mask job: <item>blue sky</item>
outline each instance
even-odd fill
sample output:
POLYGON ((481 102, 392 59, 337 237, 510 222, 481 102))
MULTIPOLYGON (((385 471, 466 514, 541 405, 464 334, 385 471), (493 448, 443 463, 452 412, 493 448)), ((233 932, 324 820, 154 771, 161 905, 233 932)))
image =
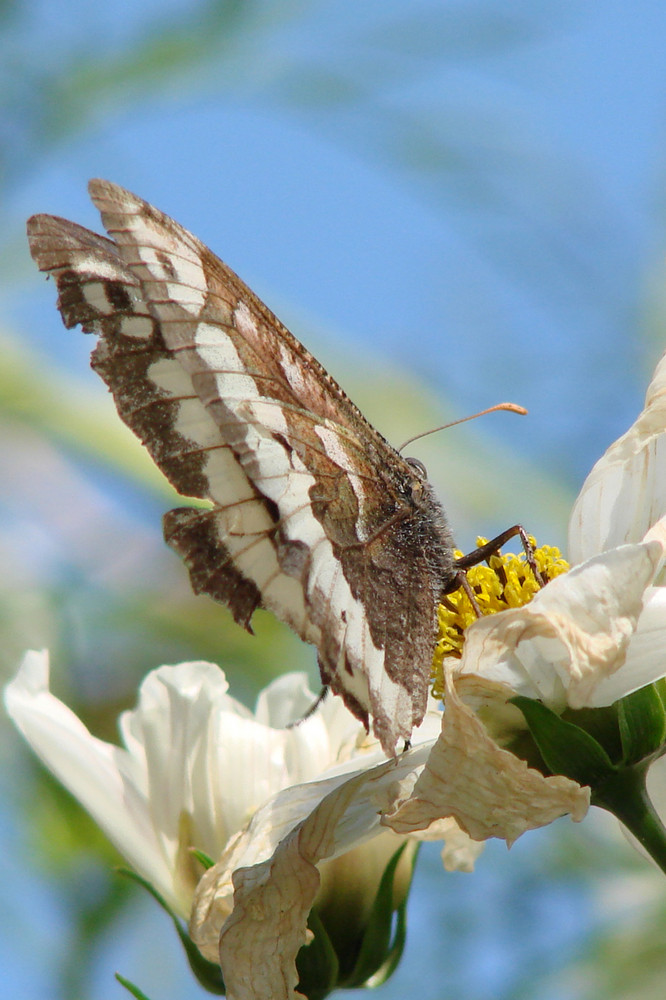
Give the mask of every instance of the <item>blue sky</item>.
MULTIPOLYGON (((371 349, 381 361, 415 372, 441 400, 464 414, 500 397, 518 398, 532 411, 529 421, 493 421, 488 433, 531 456, 546 457, 575 487, 595 457, 636 410, 653 350, 644 346, 645 329, 659 292, 652 286, 662 247, 661 184, 664 134, 662 50, 664 12, 657 3, 642 3, 630 13, 619 3, 604 5, 603 16, 591 4, 567 3, 536 11, 526 4, 460 3, 445 17, 435 4, 364 4, 362 23, 349 5, 295 3, 279 30, 258 32, 230 69, 221 59, 187 79, 162 82, 151 97, 122 86, 105 99, 92 127, 33 159, 20 185, 15 178, 10 205, 15 226, 35 207, 97 224, 84 189, 88 176, 102 174, 130 187, 183 221, 230 262, 310 342, 330 338, 342 353, 371 349), (336 92, 324 109, 302 92, 316 74, 336 92), (482 21, 516 24, 492 44, 473 43, 482 21), (430 33, 459 30, 458 44, 426 45, 430 33), (337 97, 333 76, 359 98, 337 97), (476 28, 466 40, 465 16, 476 28), (610 384, 623 376, 622 390, 610 384)), ((86 352, 59 336, 48 290, 37 283, 26 259, 26 273, 44 310, 37 323, 22 294, 9 304, 22 336, 34 337, 61 362, 68 351, 86 352)), ((104 14, 104 50, 112 51, 129 33, 122 6, 104 14)), ((91 14, 49 30, 65 32, 89 38, 98 16, 91 14)), ((151 24, 142 4, 133 7, 128 23, 151 24)))

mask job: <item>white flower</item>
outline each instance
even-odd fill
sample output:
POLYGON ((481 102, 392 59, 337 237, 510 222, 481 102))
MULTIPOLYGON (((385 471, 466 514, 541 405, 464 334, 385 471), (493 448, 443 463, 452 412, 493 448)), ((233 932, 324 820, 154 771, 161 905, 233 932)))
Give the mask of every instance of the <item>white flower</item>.
MULTIPOLYGON (((425 839, 448 838, 447 863, 470 869, 476 851, 447 816, 456 816, 480 840, 492 835, 513 839, 525 829, 545 823, 568 811, 580 819, 587 807, 587 795, 567 779, 542 777, 492 742, 472 712, 451 696, 441 735, 442 713, 433 703, 408 752, 387 761, 375 740, 370 740, 339 699, 327 699, 314 714, 292 729, 284 726, 303 716, 314 700, 301 675, 284 675, 261 695, 254 715, 229 696, 223 673, 210 663, 190 663, 156 669, 142 683, 137 708, 121 717, 122 748, 100 741, 48 690, 48 659, 45 653, 28 653, 15 680, 4 691, 8 713, 39 756, 87 809, 133 867, 162 894, 176 912, 191 916, 191 934, 207 958, 220 958, 229 997, 279 997, 275 982, 295 987, 295 957, 306 936, 306 921, 312 905, 335 906, 337 896, 352 902, 359 913, 371 903, 381 874, 407 833, 425 839), (219 860, 205 875, 190 851, 192 846, 219 860), (487 798, 477 796, 471 776, 489 782, 487 798), (444 775, 447 795, 432 789, 444 775), (465 741, 474 745, 466 754, 465 741), (492 812, 490 825, 483 815, 492 812)), ((393 891, 403 893, 414 852, 402 858, 393 891)))
POLYGON ((647 391, 645 407, 632 427, 608 449, 590 472, 573 507, 569 528, 569 559, 575 568, 554 580, 526 606, 477 621, 467 630, 460 670, 504 684, 515 693, 540 699, 554 709, 606 706, 666 674, 666 588, 658 586, 666 546, 666 354, 662 357, 647 391))
POLYGON ((467 631, 459 673, 476 675, 506 686, 512 693, 539 699, 554 710, 610 705, 623 696, 666 674, 663 650, 666 643, 666 590, 652 585, 661 568, 666 550, 666 518, 662 519, 639 544, 626 544, 598 555, 551 581, 528 605, 476 620, 467 631))
MULTIPOLYGON (((212 663, 198 662, 162 667, 150 673, 141 685, 137 708, 120 716, 121 748, 95 738, 69 709, 50 693, 48 655, 44 652, 28 652, 17 676, 5 689, 6 710, 38 756, 83 805, 133 868, 157 889, 177 913, 189 917, 194 889, 203 871, 188 849, 193 846, 216 859, 261 806, 283 788, 315 778, 332 766, 342 767, 354 753, 361 728, 339 699, 326 699, 309 718, 291 729, 284 726, 302 717, 315 701, 303 674, 285 674, 262 691, 254 714, 230 696, 223 672, 212 663)), ((269 853, 275 843, 268 837, 269 853)))

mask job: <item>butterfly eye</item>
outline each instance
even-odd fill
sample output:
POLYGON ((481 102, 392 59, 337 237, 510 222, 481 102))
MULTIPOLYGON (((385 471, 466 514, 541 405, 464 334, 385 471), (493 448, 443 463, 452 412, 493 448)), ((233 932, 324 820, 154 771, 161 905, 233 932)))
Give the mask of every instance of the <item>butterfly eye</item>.
POLYGON ((423 463, 419 460, 415 458, 407 457, 406 461, 418 474, 423 480, 427 480, 427 472, 426 468, 423 463))

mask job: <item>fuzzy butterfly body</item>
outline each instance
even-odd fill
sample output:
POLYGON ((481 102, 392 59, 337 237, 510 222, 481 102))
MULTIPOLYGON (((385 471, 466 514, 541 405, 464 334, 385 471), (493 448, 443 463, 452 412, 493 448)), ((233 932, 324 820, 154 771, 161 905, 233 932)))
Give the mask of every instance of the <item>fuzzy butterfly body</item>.
POLYGON ((318 650, 321 678, 367 726, 370 722, 386 753, 393 753, 398 739, 408 739, 425 712, 439 598, 455 577, 451 539, 442 509, 418 467, 402 458, 363 416, 326 371, 231 270, 191 234, 141 199, 109 182, 93 180, 89 190, 110 238, 54 216, 36 215, 27 223, 31 252, 41 271, 54 274, 64 323, 99 335, 91 363, 111 390, 120 416, 142 441, 161 470, 183 496, 209 500, 209 509, 180 507, 164 515, 164 538, 186 561, 194 589, 228 605, 235 619, 248 628, 255 608, 266 607, 318 650))

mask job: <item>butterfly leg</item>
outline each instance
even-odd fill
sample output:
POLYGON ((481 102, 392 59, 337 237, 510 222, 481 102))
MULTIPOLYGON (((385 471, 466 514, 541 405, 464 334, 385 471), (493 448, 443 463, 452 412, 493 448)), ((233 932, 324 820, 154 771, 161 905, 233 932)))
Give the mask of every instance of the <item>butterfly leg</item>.
MULTIPOLYGON (((448 592, 456 590, 460 588, 464 590, 469 601, 477 618, 482 617, 482 611, 476 599, 475 593, 468 580, 466 573, 464 569, 458 569, 451 584, 449 585, 448 592)), ((455 607, 448 601, 447 596, 443 595, 439 601, 451 611, 455 613, 455 607)))
MULTIPOLYGON (((514 525, 483 545, 456 560, 453 566, 458 570, 463 571, 484 561, 497 552, 509 540, 514 537, 519 536, 525 552, 527 562, 539 586, 543 587, 546 583, 536 564, 533 547, 522 525, 514 525)), ((463 584, 457 573, 448 588, 447 592, 453 591, 463 584)))
POLYGON ((327 685, 323 686, 315 700, 303 715, 286 726, 287 729, 291 729, 301 724, 311 717, 322 703, 326 697, 330 689, 327 685))

